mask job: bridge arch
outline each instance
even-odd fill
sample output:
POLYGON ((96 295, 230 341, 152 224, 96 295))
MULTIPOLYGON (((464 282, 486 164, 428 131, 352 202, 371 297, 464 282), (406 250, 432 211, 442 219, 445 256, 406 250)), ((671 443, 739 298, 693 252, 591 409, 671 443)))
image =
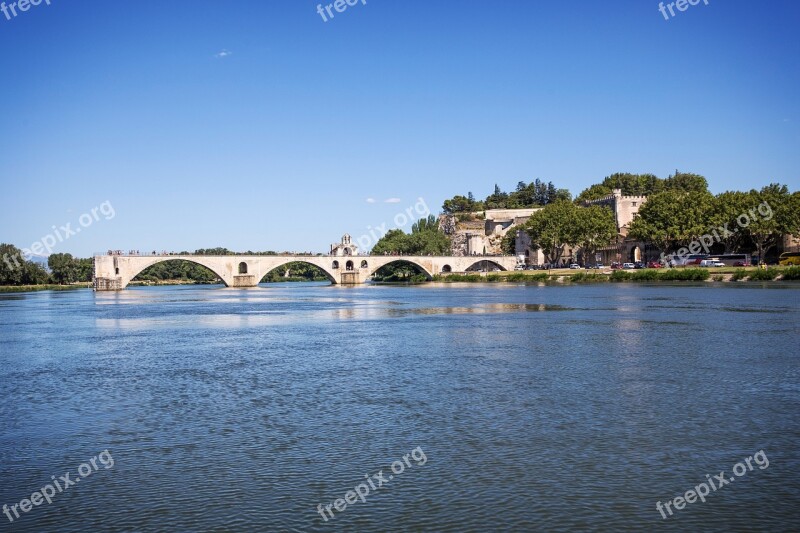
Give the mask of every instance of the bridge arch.
POLYGON ((301 263, 315 267, 322 272, 325 276, 332 284, 336 284, 337 282, 336 278, 331 270, 326 267, 322 260, 318 262, 292 258, 287 258, 287 260, 276 264, 271 264, 268 268, 264 268, 258 283, 265 283, 264 279, 272 272, 277 269, 293 263, 301 263))
POLYGON ((501 264, 492 260, 486 259, 482 259, 475 262, 465 270, 468 271, 472 271, 479 270, 485 268, 488 270, 494 269, 496 268, 502 271, 508 270, 501 264))
POLYGON ((121 288, 124 288, 142 272, 148 268, 157 264, 173 261, 186 261, 204 267, 213 273, 228 288, 230 285, 226 278, 225 272, 221 272, 211 261, 204 261, 202 256, 189 257, 183 256, 164 256, 157 257, 143 263, 131 264, 130 268, 125 271, 123 278, 123 283, 121 288))
POLYGON ((396 259, 382 262, 376 266, 377 261, 372 261, 373 265, 372 267, 368 269, 368 277, 373 275, 381 269, 387 266, 397 264, 406 264, 412 266, 421 273, 425 275, 428 280, 433 280, 433 274, 422 265, 412 259, 400 257, 396 259))

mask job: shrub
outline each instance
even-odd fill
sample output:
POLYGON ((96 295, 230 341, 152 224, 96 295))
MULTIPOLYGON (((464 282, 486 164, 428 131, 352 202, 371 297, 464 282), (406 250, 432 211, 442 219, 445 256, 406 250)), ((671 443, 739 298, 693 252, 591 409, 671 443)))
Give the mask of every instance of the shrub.
POLYGON ((666 281, 704 281, 710 278, 710 273, 708 269, 700 268, 689 268, 687 269, 672 269, 664 271, 659 274, 658 279, 666 281))
POLYGON ((659 271, 655 269, 643 269, 631 273, 631 280, 636 281, 653 281, 659 279, 659 271))
POLYGON ((529 277, 522 272, 513 272, 506 276, 505 279, 510 282, 527 281, 525 280, 529 277))
POLYGON ((721 282, 724 280, 724 276, 720 274, 718 274, 712 276, 713 281, 717 282, 721 282))
POLYGON ((779 270, 775 268, 768 268, 763 270, 759 269, 750 272, 748 279, 750 281, 770 281, 775 279, 779 273, 779 270))
POLYGON ((782 271, 782 280, 800 280, 800 266, 791 266, 782 271))
POLYGON ((743 269, 738 269, 734 271, 734 272, 731 279, 733 281, 739 281, 745 279, 747 276, 747 271, 743 269))
POLYGON ((628 281, 631 277, 630 273, 622 270, 615 270, 610 277, 610 281, 615 282, 624 281, 628 281))
POLYGON ((585 283, 589 282, 604 282, 608 281, 608 276, 601 274, 593 273, 589 273, 579 272, 566 279, 572 282, 581 282, 585 283))
POLYGON ((545 273, 538 273, 527 277, 531 281, 540 282, 544 282, 549 280, 549 274, 545 273))

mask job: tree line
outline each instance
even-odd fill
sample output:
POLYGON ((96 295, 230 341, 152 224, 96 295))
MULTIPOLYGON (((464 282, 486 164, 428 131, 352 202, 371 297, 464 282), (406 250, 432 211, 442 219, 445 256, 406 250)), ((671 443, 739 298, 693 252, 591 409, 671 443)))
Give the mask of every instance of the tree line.
POLYGON ((786 185, 771 184, 758 190, 743 191, 729 191, 714 195, 706 190, 664 190, 648 197, 630 226, 629 236, 652 244, 666 253, 673 253, 685 248, 700 246, 705 253, 745 253, 756 252, 761 260, 779 243, 784 235, 800 236, 800 192, 791 193, 786 185))
POLYGON ((25 259, 20 249, 13 245, 2 243, 0 247, 0 285, 11 286, 57 284, 67 284, 77 282, 90 282, 92 278, 92 258, 76 258, 68 253, 51 254, 47 260, 48 270, 40 263, 25 259))
POLYGON ((519 181, 515 190, 509 193, 502 191, 499 185, 495 184, 494 192, 481 201, 476 200, 471 191, 465 196, 457 195, 450 199, 444 201, 442 209, 445 214, 472 213, 489 209, 516 209, 536 207, 541 207, 557 201, 568 201, 572 199, 571 194, 567 189, 557 188, 552 181, 546 183, 537 178, 532 182, 519 181))
MULTIPOLYGON (((786 185, 771 184, 759 190, 741 191, 728 191, 715 195, 709 192, 707 180, 702 175, 677 171, 664 179, 650 174, 615 173, 586 188, 572 201, 569 191, 537 179, 530 184, 520 181, 514 193, 504 193, 496 184, 494 193, 482 201, 476 201, 471 193, 445 200, 442 210, 446 214, 479 213, 484 209, 540 207, 519 229, 529 235, 533 249, 541 249, 548 262, 558 263, 567 247, 581 247, 585 258, 592 259, 596 250, 615 243, 619 232, 611 209, 602 205, 586 206, 588 202, 609 197, 615 189, 620 189, 623 196, 647 196, 630 226, 627 236, 655 246, 668 254, 679 251, 698 241, 709 244, 709 236, 713 237, 713 248, 707 248, 715 253, 734 253, 755 252, 762 258, 776 246, 784 235, 800 236, 800 192, 790 192, 786 185), (765 214, 756 211, 760 205, 765 214)), ((516 231, 509 231, 502 242, 503 252, 514 254, 516 231)))

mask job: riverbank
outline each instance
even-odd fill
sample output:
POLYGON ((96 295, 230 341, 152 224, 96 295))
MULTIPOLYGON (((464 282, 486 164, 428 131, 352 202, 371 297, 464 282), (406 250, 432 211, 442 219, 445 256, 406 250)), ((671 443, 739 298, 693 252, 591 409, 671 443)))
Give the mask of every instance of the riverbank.
POLYGON ((710 281, 715 282, 764 281, 800 281, 800 267, 771 267, 763 270, 756 267, 742 268, 729 267, 723 268, 689 268, 591 271, 564 269, 556 269, 549 271, 523 271, 463 274, 458 273, 434 276, 433 281, 449 283, 458 282, 484 283, 489 282, 544 282, 567 283, 638 282, 710 281))
POLYGON ((80 284, 62 285, 53 284, 31 285, 7 286, 0 286, 0 293, 28 292, 45 291, 61 291, 68 290, 87 289, 91 289, 91 284, 85 283, 80 284))

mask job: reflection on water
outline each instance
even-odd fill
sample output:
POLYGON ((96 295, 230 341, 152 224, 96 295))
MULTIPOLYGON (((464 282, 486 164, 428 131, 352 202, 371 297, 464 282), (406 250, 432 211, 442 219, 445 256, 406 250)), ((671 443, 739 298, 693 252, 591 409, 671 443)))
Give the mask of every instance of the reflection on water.
POLYGON ((114 455, 114 468, 86 480, 52 503, 36 507, 13 523, 13 531, 322 530, 488 531, 493 530, 792 530, 800 501, 800 363, 800 307, 796 285, 761 287, 690 285, 537 286, 520 284, 332 287, 325 284, 285 284, 245 290, 210 287, 135 287, 119 293, 70 292, 0 295, 0 504, 14 505, 47 482, 107 448, 114 455), (664 522, 655 507, 762 448, 772 464, 664 522), (316 505, 332 503, 364 479, 364 473, 389 472, 391 463, 419 445, 429 460, 325 524, 316 505))

